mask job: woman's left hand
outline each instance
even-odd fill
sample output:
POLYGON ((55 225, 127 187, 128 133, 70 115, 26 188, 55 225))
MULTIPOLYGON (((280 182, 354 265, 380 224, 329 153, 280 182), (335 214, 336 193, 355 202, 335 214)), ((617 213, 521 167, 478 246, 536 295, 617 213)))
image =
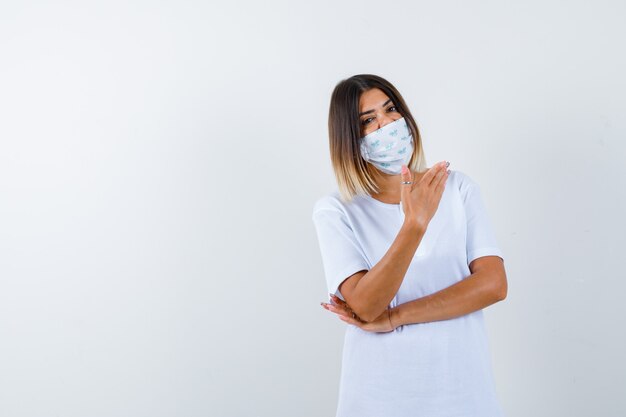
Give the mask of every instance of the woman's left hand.
POLYGON ((388 311, 386 310, 377 318, 374 321, 366 322, 360 319, 352 310, 346 302, 331 294, 331 303, 321 303, 323 308, 336 314, 340 319, 349 324, 355 325, 363 330, 373 332, 390 332, 394 330, 389 319, 388 311))

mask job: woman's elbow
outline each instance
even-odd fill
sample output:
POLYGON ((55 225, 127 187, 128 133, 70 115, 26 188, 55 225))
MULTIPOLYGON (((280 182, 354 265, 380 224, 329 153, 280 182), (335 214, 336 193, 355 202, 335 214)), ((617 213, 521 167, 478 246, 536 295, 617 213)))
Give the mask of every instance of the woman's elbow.
POLYGON ((374 321, 373 315, 370 313, 360 313, 362 314, 357 314, 361 321, 368 323, 374 321))
POLYGON ((494 292, 494 296, 497 302, 498 301, 503 301, 507 296, 508 290, 508 286, 507 279, 505 274, 503 274, 499 277, 498 281, 498 285, 495 286, 494 292))
POLYGON ((375 309, 370 307, 371 308, 362 308, 358 310, 353 310, 355 313, 362 321, 367 322, 372 322, 379 318, 385 311, 385 309, 379 311, 375 309))
POLYGON ((351 309, 354 314, 362 321, 364 322, 368 322, 372 321, 370 309, 366 308, 366 306, 358 304, 356 305, 351 305, 351 309))

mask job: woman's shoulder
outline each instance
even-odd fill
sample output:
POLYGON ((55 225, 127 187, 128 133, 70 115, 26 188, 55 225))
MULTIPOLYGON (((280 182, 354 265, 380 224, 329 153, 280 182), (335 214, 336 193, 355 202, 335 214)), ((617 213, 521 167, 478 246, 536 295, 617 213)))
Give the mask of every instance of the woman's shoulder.
POLYGON ((478 183, 473 177, 462 171, 455 170, 451 170, 448 181, 451 183, 446 186, 452 185, 454 192, 458 194, 463 202, 465 202, 470 198, 480 192, 481 189, 478 183))
POLYGON ((469 186, 470 187, 477 185, 475 181, 471 176, 464 172, 459 170, 450 170, 450 175, 449 173, 448 181, 455 185, 460 191, 466 190, 469 186))
POLYGON ((323 210, 331 210, 343 213, 344 214, 352 213, 357 206, 364 204, 364 197, 359 195, 354 196, 351 200, 347 201, 343 198, 338 190, 335 190, 319 198, 314 202, 313 209, 313 213, 323 210))
POLYGON ((336 190, 318 198, 314 203, 313 208, 314 213, 320 210, 326 210, 345 211, 346 202, 343 201, 339 192, 336 190))

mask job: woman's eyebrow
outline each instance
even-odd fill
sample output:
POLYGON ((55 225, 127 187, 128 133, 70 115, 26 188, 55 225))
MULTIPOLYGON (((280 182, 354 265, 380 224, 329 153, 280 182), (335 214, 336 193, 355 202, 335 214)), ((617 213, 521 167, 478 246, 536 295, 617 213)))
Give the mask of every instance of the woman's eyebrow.
MULTIPOLYGON (((368 110, 364 112, 359 113, 359 117, 360 116, 367 114, 372 113, 374 112, 373 108, 372 110, 368 110)), ((391 99, 389 99, 384 103, 383 103, 381 107, 384 107, 391 102, 391 99)))

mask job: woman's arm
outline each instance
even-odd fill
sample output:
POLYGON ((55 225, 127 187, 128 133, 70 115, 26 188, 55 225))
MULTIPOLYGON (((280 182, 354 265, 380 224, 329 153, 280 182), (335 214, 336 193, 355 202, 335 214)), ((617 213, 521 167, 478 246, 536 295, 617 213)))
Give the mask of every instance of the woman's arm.
MULTIPOLYGON (((383 257, 368 272, 360 271, 346 279, 340 284, 339 289, 344 298, 351 308, 362 320, 367 322, 375 320, 384 312, 399 289, 416 251, 437 208, 443 192, 448 175, 446 162, 442 161, 428 170, 416 184, 412 185, 401 184, 401 199, 405 213, 404 222, 392 244, 383 257)), ((410 171, 404 167, 400 178, 405 182, 413 180, 410 171)))
POLYGON ((503 261, 499 256, 485 256, 474 260, 470 265, 471 275, 460 281, 448 287, 429 295, 397 306, 391 309, 391 321, 394 328, 401 325, 435 321, 451 319, 482 309, 506 298, 508 286, 503 261))
POLYGON ((425 233, 425 229, 412 221, 406 220, 391 246, 382 258, 367 272, 361 271, 346 279, 338 288, 352 310, 365 322, 373 321, 383 313, 399 289, 413 257, 425 233))
POLYGON ((453 318, 479 310, 506 298, 507 292, 507 280, 502 259, 497 256, 485 256, 474 260, 470 265, 471 275, 457 283, 437 292, 421 298, 402 304, 390 309, 389 315, 385 311, 375 319, 368 322, 362 320, 358 317, 353 317, 350 306, 334 296, 331 304, 322 303, 322 307, 337 314, 339 318, 346 322, 357 326, 364 330, 374 332, 389 332, 402 325, 444 320, 453 318))

